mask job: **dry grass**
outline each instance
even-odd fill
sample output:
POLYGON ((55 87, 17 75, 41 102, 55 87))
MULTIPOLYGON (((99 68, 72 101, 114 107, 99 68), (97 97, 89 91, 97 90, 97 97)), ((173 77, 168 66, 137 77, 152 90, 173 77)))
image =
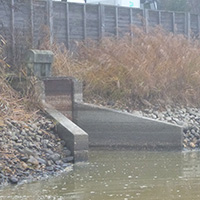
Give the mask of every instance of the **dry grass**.
MULTIPOLYGON (((26 83, 26 88, 23 88, 26 90, 26 94, 23 95, 23 97, 15 90, 14 90, 8 82, 8 78, 9 70, 10 66, 5 62, 6 58, 4 56, 4 51, 6 44, 6 42, 2 36, 0 36, 0 121, 2 121, 2 119, 11 118, 15 120, 21 120, 26 121, 35 116, 36 116, 37 111, 36 106, 32 106, 33 98, 33 94, 32 96, 29 92, 28 87, 30 87, 31 83, 27 84, 26 83)), ((33 87, 32 86, 31 91, 33 91, 33 87)), ((32 81, 31 79, 29 82, 32 81)))
POLYGON ((200 92, 200 44, 196 41, 189 42, 184 36, 167 33, 159 29, 155 29, 151 33, 147 35, 141 29, 133 28, 134 38, 130 38, 128 35, 122 38, 117 40, 113 38, 104 38, 97 46, 96 42, 88 41, 79 45, 80 52, 78 57, 74 58, 64 47, 60 48, 57 44, 50 49, 55 53, 54 74, 61 75, 73 76, 84 81, 85 89, 85 96, 87 100, 99 99, 101 98, 105 101, 121 102, 125 105, 131 106, 139 108, 151 105, 162 107, 163 105, 170 104, 172 105, 177 104, 199 106, 200 92))

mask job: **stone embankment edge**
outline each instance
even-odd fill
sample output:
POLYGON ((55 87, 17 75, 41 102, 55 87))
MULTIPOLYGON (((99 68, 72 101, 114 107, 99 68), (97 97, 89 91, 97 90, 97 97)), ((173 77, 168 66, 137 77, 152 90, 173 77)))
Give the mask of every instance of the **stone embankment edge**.
POLYGON ((71 151, 73 156, 74 156, 74 160, 75 164, 77 162, 88 161, 88 134, 80 128, 70 120, 61 113, 55 109, 51 106, 43 102, 44 109, 49 116, 54 120, 56 121, 56 130, 60 138, 66 142, 66 144, 67 148, 71 151))
POLYGON ((103 107, 80 102, 76 102, 75 105, 74 122, 81 128, 88 133, 89 137, 89 146, 100 147, 128 147, 140 149, 145 149, 178 150, 182 150, 183 130, 181 126, 174 125, 169 123, 138 116, 132 114, 119 111, 103 107))

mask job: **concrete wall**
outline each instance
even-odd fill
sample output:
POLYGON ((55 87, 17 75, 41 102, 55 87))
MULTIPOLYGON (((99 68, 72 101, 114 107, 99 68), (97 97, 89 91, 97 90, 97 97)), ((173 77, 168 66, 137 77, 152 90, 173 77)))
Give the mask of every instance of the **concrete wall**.
POLYGON ((74 88, 74 79, 70 77, 45 77, 47 78, 43 78, 44 92, 44 99, 47 104, 49 104, 68 118, 72 120, 73 120, 73 111, 74 93, 75 95, 74 88))
POLYGON ((75 3, 57 2, 49 0, 28 0, 24 1, 14 0, 0 0, 0 33, 7 41, 10 46, 8 49, 8 57, 15 60, 15 58, 20 59, 29 47, 39 48, 43 41, 49 37, 51 44, 56 38, 56 42, 63 43, 72 51, 76 51, 77 45, 76 41, 81 41, 87 39, 99 40, 105 36, 122 36, 128 33, 132 35, 131 28, 132 25, 144 28, 148 32, 150 28, 160 25, 164 30, 175 33, 184 35, 189 38, 193 35, 197 37, 200 31, 199 27, 200 21, 200 15, 177 12, 173 12, 149 10, 145 10, 134 8, 122 7, 106 5, 82 4, 75 3))
POLYGON ((64 140, 66 143, 67 148, 71 151, 74 158, 74 162, 87 161, 88 159, 88 134, 70 120, 73 120, 74 100, 78 101, 82 101, 82 84, 78 81, 71 77, 46 77, 39 81, 37 85, 37 90, 40 98, 43 103, 43 107, 47 114, 57 122, 56 127, 57 132, 60 138, 64 140))
POLYGON ((81 103, 75 103, 75 121, 77 125, 87 132, 89 136, 89 145, 97 147, 116 147, 116 146, 137 148, 148 149, 155 149, 182 150, 182 128, 171 124, 153 120, 141 117, 135 116, 131 114, 120 112, 110 109, 100 107, 92 105, 81 103))
POLYGON ((74 156, 74 162, 88 161, 88 134, 85 132, 70 120, 63 115, 63 114, 56 110, 51 106, 47 104, 44 103, 44 108, 48 115, 52 118, 57 121, 56 129, 58 134, 60 138, 64 140, 66 143, 67 148, 71 151, 73 156, 74 156))

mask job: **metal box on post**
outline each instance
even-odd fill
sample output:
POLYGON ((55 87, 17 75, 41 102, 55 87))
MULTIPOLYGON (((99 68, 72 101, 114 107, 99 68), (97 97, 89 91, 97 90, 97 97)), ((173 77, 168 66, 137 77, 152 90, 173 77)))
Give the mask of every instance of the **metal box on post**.
POLYGON ((51 75, 51 69, 53 61, 53 54, 51 51, 47 50, 36 50, 30 49, 32 50, 28 50, 27 55, 27 65, 28 75, 34 75, 41 78, 44 77, 50 77, 51 75))

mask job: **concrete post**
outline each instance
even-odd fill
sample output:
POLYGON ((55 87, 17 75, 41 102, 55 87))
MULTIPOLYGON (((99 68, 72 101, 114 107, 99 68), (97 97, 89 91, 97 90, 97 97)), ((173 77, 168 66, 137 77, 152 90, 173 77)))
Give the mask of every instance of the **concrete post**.
POLYGON ((28 75, 34 75, 41 78, 42 77, 50 77, 51 75, 51 68, 53 60, 53 54, 51 51, 45 50, 29 50, 26 57, 27 57, 26 63, 27 61, 27 67, 28 75))

